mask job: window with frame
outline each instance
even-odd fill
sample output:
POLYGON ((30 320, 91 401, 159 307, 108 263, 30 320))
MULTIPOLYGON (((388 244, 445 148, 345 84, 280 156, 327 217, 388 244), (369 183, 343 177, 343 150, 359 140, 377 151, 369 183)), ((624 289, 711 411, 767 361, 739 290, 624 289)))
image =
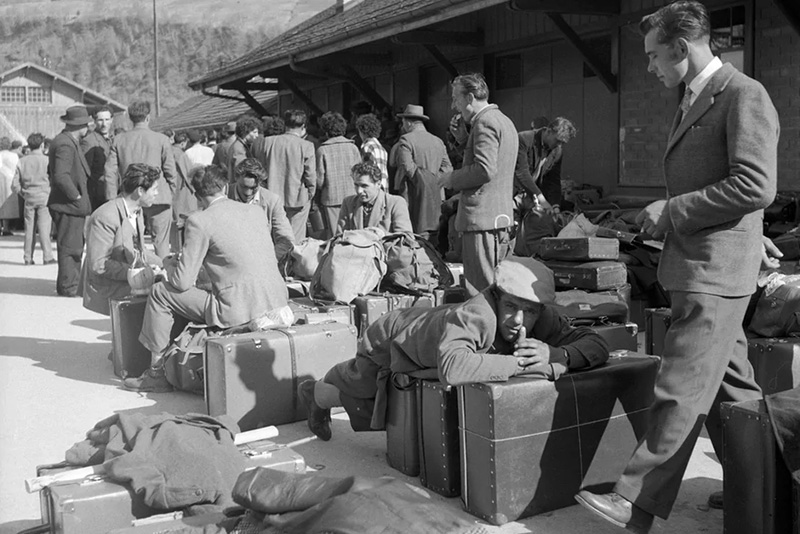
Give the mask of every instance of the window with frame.
POLYGON ((0 102, 7 103, 26 103, 26 88, 23 86, 4 86, 0 88, 0 102))
POLYGON ((48 104, 52 102, 52 92, 50 88, 38 87, 28 87, 27 91, 27 95, 28 103, 46 103, 48 104))
POLYGON ((720 57, 723 63, 729 62, 739 70, 745 73, 745 56, 746 40, 745 36, 746 18, 746 10, 744 4, 720 9, 711 10, 709 14, 711 26, 711 37, 710 44, 713 52, 720 57))

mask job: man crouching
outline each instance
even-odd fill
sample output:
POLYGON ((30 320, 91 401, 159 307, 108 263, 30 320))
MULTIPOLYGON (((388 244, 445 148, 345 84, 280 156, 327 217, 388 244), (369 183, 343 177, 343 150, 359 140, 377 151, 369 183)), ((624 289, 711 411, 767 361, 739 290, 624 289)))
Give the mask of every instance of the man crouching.
POLYGON ((349 415, 352 428, 357 431, 384 429, 388 378, 392 372, 413 373, 428 369, 436 370, 440 381, 451 386, 479 382, 505 381, 516 375, 531 375, 554 380, 570 369, 587 369, 604 363, 608 357, 608 346, 600 336, 587 327, 572 327, 564 317, 547 305, 555 300, 553 273, 545 265, 531 258, 512 257, 501 262, 495 270, 494 284, 464 303, 433 308, 409 308, 388 313, 367 328, 360 342, 357 357, 332 367, 321 381, 306 380, 298 386, 298 392, 307 409, 309 429, 323 441, 331 439, 330 412, 331 407, 343 406, 349 415))

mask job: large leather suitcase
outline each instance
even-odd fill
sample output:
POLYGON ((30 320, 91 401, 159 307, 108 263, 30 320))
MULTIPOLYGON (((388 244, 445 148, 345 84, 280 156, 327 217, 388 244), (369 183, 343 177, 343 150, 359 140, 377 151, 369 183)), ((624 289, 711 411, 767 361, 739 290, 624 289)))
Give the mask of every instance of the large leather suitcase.
POLYGON ((419 440, 418 379, 403 373, 392 373, 387 388, 388 395, 386 421, 387 463, 393 468, 409 476, 416 476, 420 475, 419 440))
POLYGON ((547 261, 546 264, 553 272, 556 286, 563 288, 574 288, 595 291, 612 289, 627 284, 627 271, 625 265, 619 262, 609 261, 598 261, 582 263, 547 261))
POLYGON ((725 475, 723 479, 724 507, 723 521, 725 534, 786 534, 798 531, 793 529, 793 492, 791 476, 780 454, 763 399, 736 403, 721 403, 721 414, 723 427, 724 467, 725 475))
POLYGON ((760 385, 765 396, 800 386, 800 338, 750 338, 748 342, 748 358, 754 369, 756 383, 760 385))
POLYGON ((419 296, 399 294, 379 293, 373 293, 357 297, 353 300, 356 310, 356 318, 359 334, 363 334, 364 330, 381 316, 393 310, 414 307, 433 307, 435 300, 433 294, 426 294, 419 296))
POLYGON ((584 486, 601 493, 609 492, 628 461, 639 439, 645 433, 658 363, 657 357, 617 350, 604 366, 583 372, 567 373, 554 382, 515 376, 505 382, 471 384, 459 388, 459 418, 462 476, 462 500, 467 511, 495 525, 573 505, 574 495, 584 486))
MULTIPOLYGON (((54 534, 104 534, 110 530, 130 526, 132 521, 164 513, 166 511, 150 508, 145 503, 143 494, 134 492, 129 486, 111 481, 101 475, 94 475, 81 480, 56 482, 40 491, 42 522, 50 525, 49 533, 54 534)), ((249 458, 249 468, 264 466, 283 471, 301 473, 305 472, 305 462, 302 456, 291 449, 279 446, 268 439, 239 446, 243 454, 249 458)), ((37 476, 52 474, 71 469, 73 467, 55 466, 43 466, 37 469, 37 476)))
POLYGON ((638 324, 631 322, 617 323, 597 324, 590 327, 602 337, 608 344, 609 351, 621 350, 622 349, 634 352, 638 351, 638 324))
POLYGON ((210 415, 228 414, 234 418, 243 431, 269 425, 277 425, 306 419, 305 407, 298 401, 297 385, 305 379, 321 379, 333 365, 355 357, 357 341, 355 327, 331 321, 329 323, 298 325, 230 336, 222 336, 207 340, 204 356, 206 406, 210 415))
POLYGON ((590 237, 560 238, 553 237, 546 237, 541 239, 538 255, 543 259, 548 260, 579 261, 614 260, 619 259, 619 242, 616 238, 590 237))
POLYGON ((671 308, 645 308, 645 353, 660 356, 663 352, 665 337, 671 323, 671 308))
POLYGON ((445 385, 438 381, 425 379, 419 382, 419 445, 420 481, 423 486, 447 497, 455 497, 461 493, 461 482, 457 396, 456 389, 445 385))
POLYGON ((147 296, 136 296, 110 300, 110 311, 112 334, 112 360, 115 375, 121 378, 129 376, 138 377, 151 366, 151 352, 140 343, 138 338, 141 330, 147 300, 147 296))

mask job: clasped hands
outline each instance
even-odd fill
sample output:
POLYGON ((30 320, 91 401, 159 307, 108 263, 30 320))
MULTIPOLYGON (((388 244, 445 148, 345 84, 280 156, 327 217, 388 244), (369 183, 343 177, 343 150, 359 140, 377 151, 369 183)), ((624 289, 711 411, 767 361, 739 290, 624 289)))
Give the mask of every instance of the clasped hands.
POLYGON ((650 204, 641 211, 637 216, 635 222, 641 226, 642 232, 651 236, 656 240, 663 240, 670 229, 672 225, 669 210, 667 207, 667 200, 660 200, 650 204))
POLYGON ((528 338, 524 325, 519 331, 512 355, 517 358, 517 369, 514 375, 538 375, 551 380, 555 379, 566 371, 567 363, 563 354, 558 351, 552 353, 548 344, 534 338, 528 338))

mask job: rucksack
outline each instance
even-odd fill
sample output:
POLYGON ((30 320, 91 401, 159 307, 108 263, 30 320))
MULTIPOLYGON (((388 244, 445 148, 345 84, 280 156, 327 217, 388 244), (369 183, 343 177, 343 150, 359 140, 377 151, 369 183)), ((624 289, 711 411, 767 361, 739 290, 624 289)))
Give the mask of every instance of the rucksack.
POLYGON ((408 233, 398 233, 386 236, 383 241, 383 245, 386 252, 387 273, 384 277, 381 286, 382 290, 394 293, 403 293, 418 294, 453 285, 453 275, 442 257, 432 244, 424 238, 408 233))
POLYGON ((386 272, 385 255, 382 240, 384 233, 380 228, 369 228, 358 230, 347 230, 328 241, 323 255, 311 281, 310 295, 313 299, 330 300, 348 304, 358 296, 375 290, 386 272))
POLYGON ((327 242, 312 238, 305 238, 295 245, 289 256, 286 266, 287 274, 299 280, 307 281, 311 280, 319 264, 327 242))
POLYGON ((203 356, 206 338, 218 334, 219 328, 199 324, 189 323, 169 347, 164 358, 164 366, 167 381, 176 389, 204 395, 204 375, 203 356))

